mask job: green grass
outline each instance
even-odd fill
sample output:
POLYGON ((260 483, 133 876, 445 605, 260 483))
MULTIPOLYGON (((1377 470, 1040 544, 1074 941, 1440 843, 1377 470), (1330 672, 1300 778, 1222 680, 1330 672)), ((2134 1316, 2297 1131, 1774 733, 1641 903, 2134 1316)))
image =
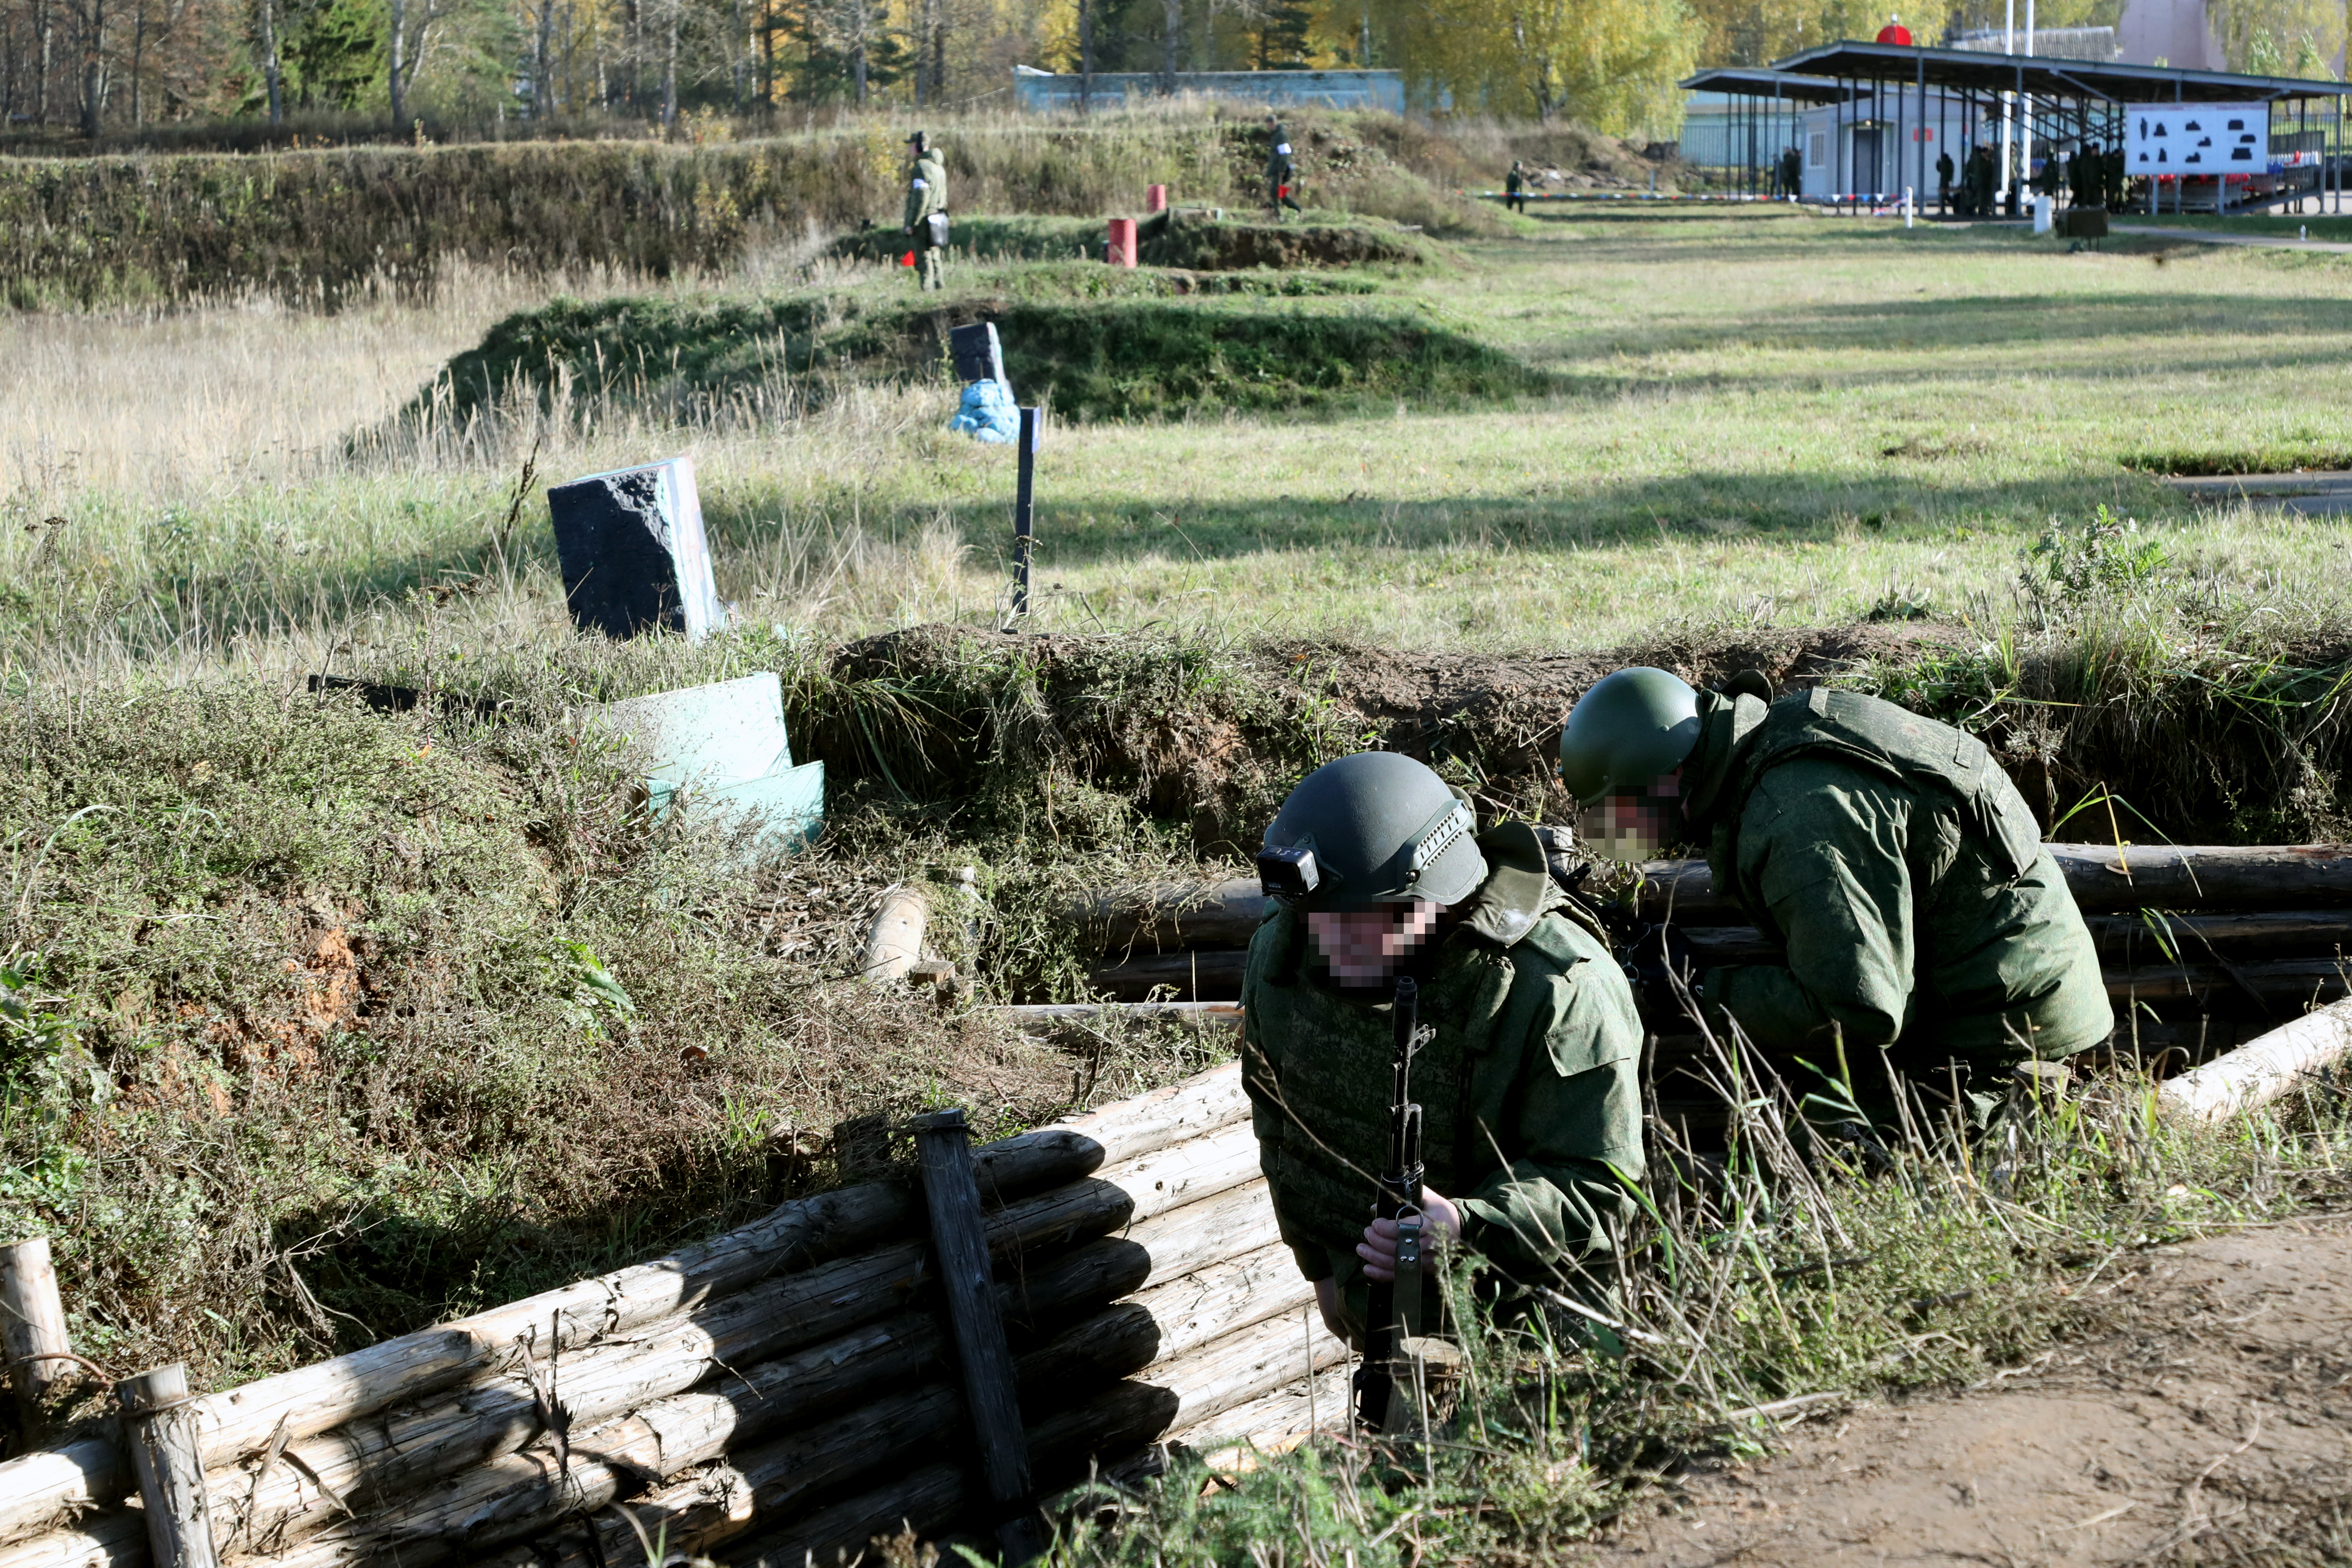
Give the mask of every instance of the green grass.
MULTIPOLYGON (((11 847, 4 945, 101 1076, 44 1033, 9 1093, 7 1216, 63 1233, 78 1335, 126 1359, 187 1356, 214 1382, 642 1253, 765 1196, 769 1132, 1017 1083, 1006 1125, 1068 1100, 1070 1065, 971 1025, 939 1057, 936 1020, 840 983, 867 898, 896 878, 968 860, 992 868, 994 994, 1067 994, 1077 963, 1046 912, 1070 890, 1200 868, 1247 841, 1289 778, 1366 734, 1325 678, 1361 649, 1736 649, 1747 633, 1927 608, 1935 652, 1854 672, 1865 683, 2062 760, 2035 800, 2061 810, 2103 782, 2179 835, 2305 836, 2344 822, 2345 524, 2236 510, 2202 514, 2132 462, 2153 450, 2249 455, 2352 450, 2352 272, 2339 259, 2240 250, 2078 255, 2014 234, 1770 214, 1640 212, 1512 219, 1500 237, 1449 238, 1441 264, 1234 274, 1270 291, 1180 295, 1167 274, 1044 258, 965 261, 946 300, 920 300, 899 276, 770 247, 705 285, 632 283, 550 305, 527 276, 446 271, 425 305, 378 298, 334 317, 216 306, 161 317, 0 317, 0 840, 11 847), (730 880, 625 809, 622 763, 582 743, 589 701, 763 667, 786 673, 796 735, 835 770, 837 840, 815 860, 730 880), (538 486, 682 449, 696 457, 722 587, 746 627, 698 649, 570 640, 538 486), (1019 385, 1063 408, 1039 457, 1037 631, 1080 636, 1000 640, 1013 455, 950 436, 930 310, 995 310, 1019 385), (321 668, 499 697, 518 721, 478 734, 288 700, 321 668), (2104 508, 2137 518, 2168 563, 2075 595, 2025 556, 2057 520, 2071 533, 2104 508), (368 1013, 307 1022, 325 931, 361 941, 368 1013), (942 620, 973 635, 933 648, 831 650, 852 637, 942 620), (635 1000, 629 1018, 596 1013, 583 950, 635 1000), (397 415, 453 356, 449 392, 397 415), (1301 276, 1366 292, 1271 293, 1301 276)), ((1449 746, 1454 776, 1533 809, 1547 715, 1399 718, 1391 743, 1449 746)), ((1838 1338, 1744 1363, 1738 1387, 1795 1387, 1880 1352, 1844 1318, 1838 1338)), ((1144 1040, 1114 1059, 1100 1092, 1155 1080, 1195 1059, 1144 1040)), ((1885 1287, 1930 1294, 1926 1260, 1885 1287)), ((1530 1480, 1534 1500, 1600 1495, 1530 1480)))

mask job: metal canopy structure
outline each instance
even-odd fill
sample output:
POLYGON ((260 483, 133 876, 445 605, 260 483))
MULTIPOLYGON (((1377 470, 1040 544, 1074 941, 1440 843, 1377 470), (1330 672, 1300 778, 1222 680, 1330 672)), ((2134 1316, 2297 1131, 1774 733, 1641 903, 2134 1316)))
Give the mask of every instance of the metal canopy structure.
POLYGON ((1819 47, 1776 62, 1769 74, 1853 80, 1905 80, 1929 88, 1977 93, 2011 91, 2059 98, 2090 98, 2114 103, 2266 101, 2336 99, 2352 91, 2347 83, 1977 51, 1845 41, 1819 47))
MULTIPOLYGON (((2251 184, 2240 174, 2165 174, 2143 180, 2131 195, 2151 211, 2193 205, 2218 212, 2270 203, 2342 195, 2343 107, 2352 83, 1850 40, 1817 47, 1763 67, 1717 68, 1685 79, 1685 89, 1724 94, 1758 126, 1779 127, 1791 112, 1806 118, 1808 143, 1828 153, 1806 160, 1805 199, 1860 207, 1895 203, 1907 191, 1926 195, 1936 152, 1999 146, 1999 189, 2013 215, 2018 187, 2033 175, 2035 147, 2120 146, 2133 109, 2209 103, 2265 105, 2273 131, 2265 173, 2251 184)), ((1729 164, 1748 190, 1787 194, 1768 171, 1781 154, 1748 133, 1743 162, 1729 164)))

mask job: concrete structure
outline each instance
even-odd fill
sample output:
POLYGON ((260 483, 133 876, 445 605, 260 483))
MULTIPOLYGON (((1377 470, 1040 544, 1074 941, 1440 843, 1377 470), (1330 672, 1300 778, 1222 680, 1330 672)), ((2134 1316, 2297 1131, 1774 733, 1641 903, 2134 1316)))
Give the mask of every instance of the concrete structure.
POLYGON ((782 705, 780 677, 770 673, 608 703, 601 711, 605 723, 645 748, 651 766, 645 781, 649 808, 658 819, 680 803, 697 813, 759 816, 755 850, 792 849, 814 838, 822 828, 824 772, 821 760, 795 765, 791 755, 782 705))
POLYGON ((1212 98, 1261 109, 1301 107, 1404 112, 1405 98, 1401 73, 1394 70, 1290 70, 1154 73, 1049 73, 1024 66, 1014 67, 1016 100, 1023 110, 1082 111, 1096 107, 1115 107, 1129 100, 1181 94, 1212 98))
POLYGON ((661 628, 698 639, 721 626, 725 614, 718 600, 691 460, 682 457, 656 466, 596 475, 548 490, 548 497, 567 601, 575 626, 621 638, 661 628))
POLYGON ((2126 0, 2117 26, 2119 58, 2132 64, 2153 65, 2159 61, 2186 69, 2223 70, 2227 63, 2220 42, 2210 24, 2206 0, 2126 0))

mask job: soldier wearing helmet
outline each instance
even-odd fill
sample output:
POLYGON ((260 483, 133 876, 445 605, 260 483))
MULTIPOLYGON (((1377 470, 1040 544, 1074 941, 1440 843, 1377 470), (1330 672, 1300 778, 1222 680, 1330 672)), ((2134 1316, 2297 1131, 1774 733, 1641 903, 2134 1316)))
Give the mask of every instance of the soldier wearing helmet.
MULTIPOLYGON (((1697 691, 1665 670, 1635 668, 1604 677, 1573 708, 1560 740, 1561 780, 1580 803, 1579 837, 1603 857, 1638 862, 1679 841, 1706 842, 1715 887, 1734 895, 1768 937, 1786 943, 1786 963, 1724 964, 1692 978, 1702 1001, 1728 1014, 1759 1047, 1825 1065, 1841 1045, 1864 1103, 1887 1104, 1885 1076, 1873 1059, 1880 1048, 1917 1086, 1965 1097, 1964 1110, 1979 1122, 1998 1100, 2007 1069, 2027 1058, 2059 1058, 2107 1039, 2115 1025, 2090 934, 2022 797, 1979 741, 1868 695, 1818 688, 1773 700, 1763 676, 1748 671, 1719 692, 1697 691)), ((1654 946, 1635 961, 1654 983, 1671 958, 1654 946)))
MULTIPOLYGON (((1398 1247, 1393 1222, 1366 1223, 1389 1138, 1392 998, 1401 973, 1419 983, 1419 1022, 1434 1032, 1414 1060, 1412 1097, 1422 1104, 1427 1176, 1423 1232, 1475 1248, 1503 1280, 1596 1295, 1579 1268, 1612 1251, 1612 1226, 1629 1219, 1643 1163, 1637 1067, 1643 1034, 1629 989, 1599 927, 1551 883, 1542 846, 1528 825, 1512 822, 1479 834, 1470 805, 1425 765, 1393 752, 1360 752, 1320 767, 1293 791, 1266 831, 1258 863, 1272 908, 1251 945, 1243 991, 1244 1079, 1280 1230, 1336 1334, 1353 1338, 1364 1324, 1366 1278, 1391 1279, 1398 1247)), ((1433 1324, 1441 1310, 1433 1279, 1421 1311, 1433 1324)))

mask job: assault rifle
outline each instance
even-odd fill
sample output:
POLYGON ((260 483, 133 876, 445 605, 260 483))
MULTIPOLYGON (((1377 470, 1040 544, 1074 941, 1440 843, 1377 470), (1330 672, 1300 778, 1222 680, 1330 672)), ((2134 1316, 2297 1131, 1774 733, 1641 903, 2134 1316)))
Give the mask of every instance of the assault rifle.
POLYGON ((1423 1108, 1410 1099, 1412 1057, 1432 1034, 1417 1026, 1418 984, 1411 975, 1402 975, 1396 981, 1393 1005, 1392 1102, 1389 1163, 1379 1178, 1373 1217, 1396 1221, 1399 1227, 1397 1267, 1393 1282, 1369 1281, 1365 1352, 1355 1379, 1358 1420, 1371 1432, 1394 1429, 1396 1369, 1401 1342, 1418 1334, 1423 1292, 1423 1108))

